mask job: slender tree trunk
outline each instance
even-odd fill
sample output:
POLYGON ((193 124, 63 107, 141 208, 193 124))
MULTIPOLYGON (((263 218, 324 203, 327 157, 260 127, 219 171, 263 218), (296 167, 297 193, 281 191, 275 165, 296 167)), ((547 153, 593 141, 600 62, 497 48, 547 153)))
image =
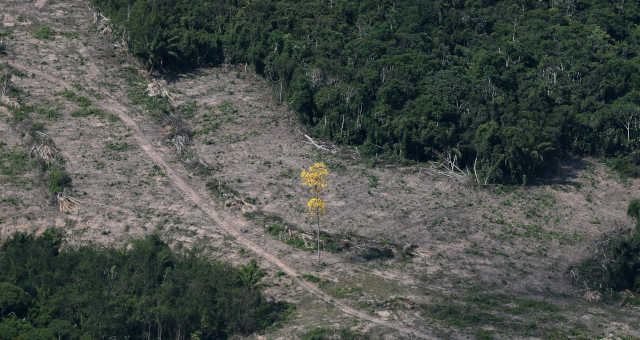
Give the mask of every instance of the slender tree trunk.
MULTIPOLYGON (((317 251, 318 261, 320 261, 320 236, 319 231, 320 233, 319 226, 320 228, 319 222, 320 218, 320 211, 317 211, 316 215, 317 223, 317 251)), ((319 197, 318 193, 317 195, 316 193, 316 199, 320 198, 319 197)))
POLYGON ((320 236, 319 231, 320 233, 319 226, 319 214, 317 217, 317 250, 318 262, 320 259, 320 236))

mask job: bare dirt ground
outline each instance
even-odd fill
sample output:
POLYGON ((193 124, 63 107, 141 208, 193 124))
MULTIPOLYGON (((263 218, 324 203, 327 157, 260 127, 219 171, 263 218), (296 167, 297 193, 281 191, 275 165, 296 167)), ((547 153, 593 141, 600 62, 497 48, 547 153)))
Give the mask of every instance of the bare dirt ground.
MULTIPOLYGON (((133 105, 126 95, 131 86, 121 75, 139 66, 104 34, 84 1, 41 1, 6 1, 2 30, 11 32, 7 54, 0 59, 24 74, 12 81, 22 92, 20 101, 43 108, 53 108, 57 115, 34 115, 61 151, 73 180, 73 195, 81 202, 72 213, 60 214, 34 168, 19 179, 0 178, 0 237, 15 231, 40 231, 52 225, 66 229, 72 241, 122 245, 141 235, 158 232, 175 247, 201 247, 214 257, 241 264, 256 256, 270 273, 268 294, 297 304, 297 312, 287 323, 254 338, 296 338, 312 327, 349 328, 369 334, 373 338, 596 338, 610 334, 640 337, 639 308, 632 305, 618 306, 605 301, 586 301, 585 290, 571 285, 568 268, 589 255, 589 247, 604 234, 616 228, 632 225, 625 213, 629 199, 640 196, 640 181, 622 180, 595 159, 567 161, 545 184, 528 187, 502 187, 478 188, 430 174, 425 166, 398 167, 360 158, 355 148, 337 147, 338 153, 323 152, 308 142, 293 113, 275 99, 267 82, 241 67, 228 66, 200 70, 170 81, 168 88, 179 104, 196 102, 196 114, 183 118, 194 134, 191 151, 216 170, 199 176, 182 163, 167 137, 168 127, 156 123, 141 106, 133 105), (308 193, 300 184, 299 171, 316 161, 325 161, 331 172, 325 197, 329 211, 322 221, 322 228, 330 234, 356 234, 382 243, 417 246, 412 257, 365 261, 351 252, 335 253, 324 252, 319 265, 313 252, 288 245, 268 233, 264 221, 241 213, 251 211, 275 216, 298 229, 312 231, 305 209, 308 193), (88 98, 104 115, 77 116, 78 105, 59 94, 66 89, 88 98), (238 205, 212 195, 205 186, 210 182, 221 183, 244 202, 238 205), (34 38, 34 33, 47 25, 56 32, 53 40, 34 38)), ((28 140, 5 108, 0 107, 0 139, 7 147, 28 152, 28 140)))

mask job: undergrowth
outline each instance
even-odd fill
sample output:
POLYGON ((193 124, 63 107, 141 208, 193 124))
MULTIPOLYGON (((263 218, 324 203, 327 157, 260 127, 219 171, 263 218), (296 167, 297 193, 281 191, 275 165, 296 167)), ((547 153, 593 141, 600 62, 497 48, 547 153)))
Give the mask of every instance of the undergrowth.
POLYGON ((621 228, 608 235, 606 235, 593 246, 592 256, 570 269, 574 283, 615 297, 625 296, 631 303, 640 304, 640 200, 633 199, 628 205, 627 214, 636 220, 635 230, 629 232, 625 228, 621 228), (621 292, 627 292, 622 296, 621 292))

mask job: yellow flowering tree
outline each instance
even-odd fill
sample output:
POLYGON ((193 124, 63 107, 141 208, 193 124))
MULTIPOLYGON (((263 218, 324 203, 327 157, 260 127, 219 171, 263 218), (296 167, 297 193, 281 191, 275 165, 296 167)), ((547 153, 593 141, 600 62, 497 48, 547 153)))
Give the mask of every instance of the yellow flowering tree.
POLYGON ((318 260, 320 257, 320 216, 326 214, 326 205, 320 197, 320 195, 327 185, 327 176, 329 172, 324 163, 316 163, 309 167, 308 170, 303 170, 301 174, 302 182, 303 186, 309 187, 310 191, 314 196, 308 201, 307 205, 310 216, 316 218, 317 232, 317 242, 318 260))

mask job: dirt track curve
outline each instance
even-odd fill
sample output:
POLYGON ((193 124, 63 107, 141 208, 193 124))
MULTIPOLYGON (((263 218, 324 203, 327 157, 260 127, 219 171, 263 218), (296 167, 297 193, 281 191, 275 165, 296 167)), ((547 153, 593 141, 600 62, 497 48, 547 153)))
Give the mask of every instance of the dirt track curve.
MULTIPOLYGON (((270 262, 291 277, 296 283, 315 296, 339 309, 347 315, 415 337, 425 339, 436 339, 434 337, 396 322, 389 321, 374 317, 353 308, 327 294, 311 283, 301 279, 301 274, 277 257, 246 237, 239 231, 245 228, 248 224, 244 218, 233 217, 223 212, 218 212, 214 205, 195 191, 182 177, 177 170, 171 167, 162 154, 152 144, 150 140, 141 130, 137 124, 128 114, 128 109, 121 104, 116 97, 106 91, 100 91, 105 95, 105 99, 97 104, 106 107, 120 118, 127 127, 131 129, 132 136, 143 151, 159 166, 165 170, 167 177, 174 186, 181 191, 186 198, 191 201, 200 209, 218 226, 224 231, 235 238, 242 246, 270 262)), ((22 64, 15 59, 9 62, 12 67, 37 76, 51 83, 67 89, 73 86, 59 78, 54 77, 37 69, 22 64)), ((47 0, 40 0, 34 5, 40 9, 46 4, 47 0)), ((89 67, 97 67, 95 64, 89 67)))

